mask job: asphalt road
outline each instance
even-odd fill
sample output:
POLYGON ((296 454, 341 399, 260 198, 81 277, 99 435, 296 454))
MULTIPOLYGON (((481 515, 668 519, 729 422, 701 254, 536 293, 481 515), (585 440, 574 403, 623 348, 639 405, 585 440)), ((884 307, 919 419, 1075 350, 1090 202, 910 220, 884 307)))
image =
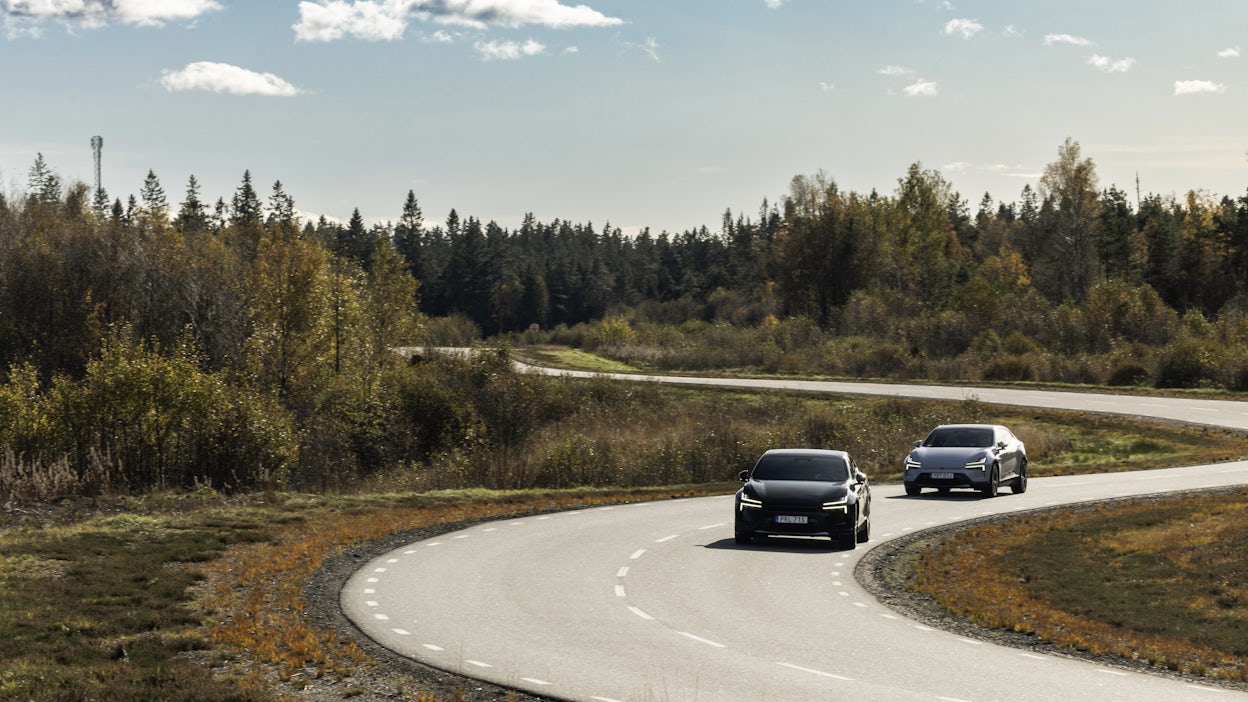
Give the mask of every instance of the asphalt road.
MULTIPOLYGON (((1027 493, 983 500, 972 492, 906 498, 900 485, 874 485, 873 541, 854 550, 842 550, 826 540, 776 539, 741 547, 733 542, 731 495, 601 508, 485 524, 400 548, 363 566, 340 593, 344 612, 369 636, 391 649, 443 669, 561 699, 613 702, 775 700, 859 700, 976 702, 1092 700, 1114 702, 1245 700, 1248 694, 988 644, 917 624, 881 605, 853 579, 854 566, 870 546, 924 528, 995 513, 1043 508, 1086 500, 1248 483, 1248 461, 1142 472, 1032 479, 1027 493)), ((1248 427, 1248 404, 1048 392, 867 384, 776 381, 710 381, 688 378, 678 382, 778 386, 807 391, 935 397, 1142 415, 1240 428, 1248 427)))

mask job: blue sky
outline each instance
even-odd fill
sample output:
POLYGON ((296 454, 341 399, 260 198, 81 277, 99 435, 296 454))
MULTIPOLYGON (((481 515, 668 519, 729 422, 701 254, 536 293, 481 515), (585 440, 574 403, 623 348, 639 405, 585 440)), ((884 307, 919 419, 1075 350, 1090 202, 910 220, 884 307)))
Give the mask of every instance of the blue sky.
POLYGON ((38 152, 64 180, 93 183, 91 136, 103 136, 103 183, 112 198, 137 194, 149 169, 155 172, 176 209, 193 174, 208 201, 230 197, 247 169, 263 198, 279 179, 302 213, 345 220, 357 206, 368 221, 397 220, 408 189, 415 192, 427 221, 442 223, 450 210, 512 228, 530 211, 541 221, 558 219, 674 233, 704 225, 716 231, 725 209, 754 218, 763 199, 778 201, 795 175, 824 171, 847 190, 891 192, 911 162, 941 171, 975 210, 984 194, 1012 203, 1072 137, 1095 162, 1102 185, 1159 194, 1182 196, 1192 189, 1236 197, 1248 194, 1248 6, 1243 0, 977 0, 118 0, 0 0, 0 64, 7 70, 0 94, 0 189, 19 193, 38 152))

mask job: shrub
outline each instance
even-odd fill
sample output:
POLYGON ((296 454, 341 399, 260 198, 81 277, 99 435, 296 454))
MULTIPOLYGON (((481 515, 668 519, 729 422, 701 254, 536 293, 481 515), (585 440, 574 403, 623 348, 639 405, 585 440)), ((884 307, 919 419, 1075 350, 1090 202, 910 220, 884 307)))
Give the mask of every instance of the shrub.
POLYGON ((996 357, 989 361, 983 371, 984 380, 1023 382, 1029 382, 1037 380, 1037 372, 1034 360, 1031 356, 1004 355, 996 357))
POLYGON ((1196 388, 1215 381, 1217 372, 1217 349, 1211 341, 1188 337, 1173 344, 1161 354, 1155 376, 1155 388, 1196 388))
POLYGON ((1140 386, 1149 384, 1151 377, 1151 371, 1141 362, 1132 358, 1118 362, 1114 367, 1107 378, 1107 384, 1111 386, 1140 386))
POLYGON ((149 345, 135 341, 126 328, 112 329, 80 380, 58 375, 46 391, 39 391, 25 372, 15 372, 0 393, 0 398, 12 398, 15 392, 26 396, 27 408, 15 415, 9 402, 0 402, 0 408, 7 406, 1 431, 7 445, 27 463, 45 469, 66 464, 77 478, 79 490, 99 490, 105 478, 109 489, 139 491, 154 488, 209 486, 219 490, 252 489, 280 482, 298 453, 292 419, 270 399, 226 383, 220 376, 201 372, 194 350, 184 346, 171 356, 162 355, 149 345))

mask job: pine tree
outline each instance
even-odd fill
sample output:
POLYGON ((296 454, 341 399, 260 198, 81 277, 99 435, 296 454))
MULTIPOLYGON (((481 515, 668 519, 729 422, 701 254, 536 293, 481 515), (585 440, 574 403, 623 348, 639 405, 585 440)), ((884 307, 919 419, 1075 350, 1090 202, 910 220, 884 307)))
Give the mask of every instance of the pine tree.
POLYGON ((269 199, 268 227, 284 227, 293 228, 297 227, 295 207, 293 198, 284 192, 281 180, 274 182, 272 194, 269 199))
POLYGON ((249 170, 245 170, 242 182, 233 196, 231 203, 231 214, 230 223, 235 226, 259 226, 262 221, 262 206, 252 183, 252 178, 249 170))
POLYGON ((175 226, 184 233, 196 233, 204 231, 208 228, 208 215, 204 204, 200 199, 200 186, 195 176, 191 175, 188 179, 186 195, 180 206, 179 212, 175 220, 175 226))

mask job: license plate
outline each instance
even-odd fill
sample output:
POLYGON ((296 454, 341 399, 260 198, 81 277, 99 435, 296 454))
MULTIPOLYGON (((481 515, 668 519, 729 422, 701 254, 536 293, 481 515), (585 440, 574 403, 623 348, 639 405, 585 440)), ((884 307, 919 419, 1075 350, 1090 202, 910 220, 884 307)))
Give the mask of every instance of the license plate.
POLYGON ((955 474, 950 472, 939 472, 931 474, 933 479, 953 479, 955 476, 955 474))
POLYGON ((807 524, 807 516, 785 515, 778 515, 774 518, 777 523, 795 524, 807 524))

